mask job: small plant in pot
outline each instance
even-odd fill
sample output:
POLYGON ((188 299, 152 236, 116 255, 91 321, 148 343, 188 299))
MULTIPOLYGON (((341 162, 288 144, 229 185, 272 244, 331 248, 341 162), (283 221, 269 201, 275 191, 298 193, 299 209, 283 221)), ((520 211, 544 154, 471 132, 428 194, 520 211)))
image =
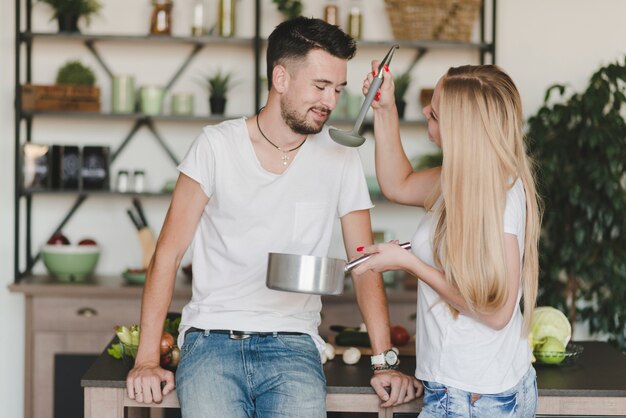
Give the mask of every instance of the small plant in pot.
POLYGON ((225 73, 218 69, 214 74, 205 78, 207 89, 208 87, 210 110, 211 114, 222 115, 224 114, 227 97, 226 97, 229 90, 234 84, 231 73, 225 73))
POLYGON ((80 32, 78 26, 78 21, 80 17, 84 17, 87 25, 89 25, 91 15, 98 13, 102 7, 102 4, 97 0, 39 0, 43 3, 47 4, 54 9, 54 13, 52 19, 57 19, 60 32, 80 32))
POLYGON ((278 11, 288 20, 290 20, 299 16, 302 14, 303 6, 301 1, 297 0, 272 0, 277 6, 278 11))
POLYGON ((69 61, 58 70, 56 80, 56 84, 75 85, 85 85, 94 86, 96 79, 94 73, 90 68, 84 65, 79 61, 69 61))
POLYGON ((404 118, 405 110, 406 106, 406 102, 404 98, 411 82, 411 75, 407 72, 406 72, 394 78, 394 89, 395 101, 398 113, 399 118, 404 118))

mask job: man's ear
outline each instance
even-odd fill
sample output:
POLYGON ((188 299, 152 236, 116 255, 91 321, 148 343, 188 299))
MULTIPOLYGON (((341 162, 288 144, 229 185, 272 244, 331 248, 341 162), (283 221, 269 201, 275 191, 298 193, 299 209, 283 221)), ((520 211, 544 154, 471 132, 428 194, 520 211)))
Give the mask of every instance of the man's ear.
POLYGON ((290 78, 290 75, 286 68, 282 65, 275 65, 273 69, 272 76, 272 86, 276 89, 278 93, 282 93, 287 89, 290 78))

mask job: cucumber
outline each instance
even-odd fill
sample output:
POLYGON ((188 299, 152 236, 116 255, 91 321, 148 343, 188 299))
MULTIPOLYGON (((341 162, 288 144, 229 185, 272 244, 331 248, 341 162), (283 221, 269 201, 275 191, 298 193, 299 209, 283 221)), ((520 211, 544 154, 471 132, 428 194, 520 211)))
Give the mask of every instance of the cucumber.
POLYGON ((335 344, 339 346, 351 346, 370 347, 371 345, 368 334, 366 332, 352 331, 344 330, 338 334, 335 338, 335 344))

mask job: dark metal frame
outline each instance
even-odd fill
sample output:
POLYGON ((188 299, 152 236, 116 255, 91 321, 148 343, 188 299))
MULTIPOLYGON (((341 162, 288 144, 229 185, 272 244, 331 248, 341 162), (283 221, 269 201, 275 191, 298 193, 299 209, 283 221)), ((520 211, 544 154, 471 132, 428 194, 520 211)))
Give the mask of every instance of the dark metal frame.
MULTIPOLYGON (((221 43, 244 44, 251 42, 254 55, 254 77, 255 83, 254 100, 255 110, 260 108, 261 90, 261 69, 262 61, 261 52, 264 41, 261 37, 261 7, 260 0, 255 0, 255 31, 252 40, 237 38, 223 38, 215 36, 195 37, 163 37, 112 35, 96 35, 32 33, 32 0, 16 0, 15 21, 15 112, 14 116, 15 136, 15 144, 14 175, 15 179, 14 210, 15 215, 14 236, 14 282, 18 283, 27 275, 31 274, 33 267, 40 257, 40 252, 33 255, 31 223, 32 219, 33 192, 24 190, 21 167, 21 154, 22 144, 31 142, 33 119, 39 116, 83 118, 131 118, 135 121, 130 131, 112 155, 111 162, 115 160, 142 127, 146 128, 151 132, 157 143, 166 153, 175 165, 179 162, 155 127, 155 121, 164 120, 197 120, 220 121, 224 118, 206 117, 170 116, 150 116, 139 114, 126 115, 92 114, 87 115, 62 112, 26 112, 22 110, 21 97, 21 82, 31 83, 32 79, 32 45, 35 38, 44 39, 49 37, 81 40, 110 78, 113 74, 96 47, 96 41, 123 40, 159 42, 172 42, 193 44, 192 50, 168 82, 164 90, 169 90, 191 62, 206 45, 221 43), (24 248, 22 253, 21 241, 22 213, 24 217, 24 248), (25 254, 25 269, 20 269, 21 255, 25 254), (22 56, 25 57, 25 75, 22 81, 22 56)), ((453 49, 466 48, 479 50, 480 64, 485 63, 487 54, 491 57, 490 62, 495 64, 496 32, 496 0, 491 0, 491 31, 487 29, 485 23, 486 13, 484 0, 480 12, 480 43, 425 41, 395 41, 402 46, 416 49, 416 56, 406 71, 410 71, 431 48, 449 48, 453 49), (486 38, 490 31, 490 39, 486 38)), ((36 194, 71 194, 77 197, 75 202, 54 230, 59 231, 63 228, 89 196, 105 194, 123 194, 116 192, 51 192, 45 191, 36 194)), ((369 41, 358 43, 363 45, 388 47, 390 41, 369 41)), ((160 193, 150 193, 130 194, 125 195, 146 197, 163 195, 160 193)))

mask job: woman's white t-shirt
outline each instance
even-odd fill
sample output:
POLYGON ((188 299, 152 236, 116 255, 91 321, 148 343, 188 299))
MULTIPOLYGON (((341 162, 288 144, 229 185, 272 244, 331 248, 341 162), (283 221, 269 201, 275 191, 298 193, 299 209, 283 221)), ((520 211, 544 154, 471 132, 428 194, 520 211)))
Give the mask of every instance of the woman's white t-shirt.
MULTIPOLYGON (((333 143, 326 127, 317 135, 310 135, 297 154, 291 154, 292 162, 283 174, 270 173, 262 167, 254 152, 244 118, 206 127, 193 143, 178 170, 199 183, 209 200, 200 220, 191 245, 193 275, 191 300, 182 311, 181 331, 189 327, 265 332, 270 331, 290 331, 309 333, 321 344, 317 329, 320 322, 321 296, 270 290, 265 285, 268 253, 273 252, 321 256, 327 256, 335 219, 353 211, 372 208, 358 150, 333 143)), ((283 155, 276 151, 276 159, 283 155)))
MULTIPOLYGON (((521 294, 521 287, 518 294, 517 306, 509 323, 502 330, 496 330, 487 326, 468 316, 460 314, 455 320, 448 306, 430 286, 419 280, 418 288, 416 330, 416 377, 421 380, 432 381, 473 393, 485 394, 502 392, 516 385, 528 370, 531 358, 530 348, 527 339, 522 334, 523 317, 519 305, 521 294)), ((504 218, 504 232, 515 235, 519 245, 520 262, 523 257, 523 248, 525 229, 526 209, 524 187, 519 178, 508 192, 504 218)), ((423 261, 434 267, 432 246, 435 223, 435 215, 429 211, 423 217, 412 241, 412 251, 423 261)))

